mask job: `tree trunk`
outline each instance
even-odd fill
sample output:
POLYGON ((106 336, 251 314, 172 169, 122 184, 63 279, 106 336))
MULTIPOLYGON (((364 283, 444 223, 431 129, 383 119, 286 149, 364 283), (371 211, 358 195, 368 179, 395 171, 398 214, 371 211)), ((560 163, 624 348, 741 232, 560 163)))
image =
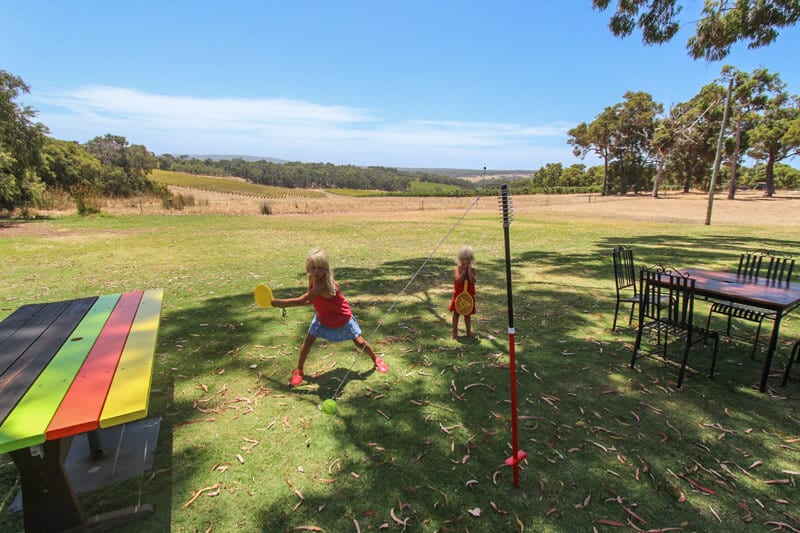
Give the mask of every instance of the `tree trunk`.
POLYGON ((602 190, 601 195, 605 197, 608 193, 607 184, 608 186, 608 156, 607 153, 604 157, 604 172, 603 177, 602 190))
POLYGON ((738 164, 741 148, 741 120, 737 121, 735 137, 735 145, 734 152, 731 158, 730 180, 728 194, 728 200, 734 200, 738 182, 738 178, 737 174, 738 170, 738 164))
POLYGON ((659 157, 657 172, 654 180, 654 184, 652 192, 652 198, 659 198, 659 192, 658 194, 660 183, 663 177, 664 161, 664 157, 659 157))
POLYGON ((766 164, 766 175, 764 197, 773 197, 774 193, 774 169, 775 159, 773 155, 769 155, 766 164))

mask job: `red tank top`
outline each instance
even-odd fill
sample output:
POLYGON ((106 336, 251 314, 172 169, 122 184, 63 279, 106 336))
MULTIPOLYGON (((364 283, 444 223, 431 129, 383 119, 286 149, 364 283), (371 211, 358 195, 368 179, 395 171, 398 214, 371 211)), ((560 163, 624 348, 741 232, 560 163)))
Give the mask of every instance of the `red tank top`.
POLYGON ((317 318, 321 324, 329 328, 335 329, 343 327, 349 321, 352 316, 352 311, 346 299, 340 291, 337 284, 335 295, 329 298, 321 295, 317 296, 312 300, 312 304, 316 312, 317 318))

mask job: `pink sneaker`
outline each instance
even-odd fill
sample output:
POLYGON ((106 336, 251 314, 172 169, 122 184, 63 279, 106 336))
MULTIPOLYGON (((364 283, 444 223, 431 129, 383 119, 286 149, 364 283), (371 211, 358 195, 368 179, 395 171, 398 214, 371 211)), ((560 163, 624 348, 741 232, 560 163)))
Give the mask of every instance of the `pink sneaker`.
POLYGON ((388 367, 383 360, 379 357, 377 357, 375 361, 375 366, 378 371, 379 372, 384 374, 388 373, 388 367))
POLYGON ((300 369, 295 369, 293 372, 289 382, 291 386, 297 386, 301 384, 303 380, 303 373, 300 369))

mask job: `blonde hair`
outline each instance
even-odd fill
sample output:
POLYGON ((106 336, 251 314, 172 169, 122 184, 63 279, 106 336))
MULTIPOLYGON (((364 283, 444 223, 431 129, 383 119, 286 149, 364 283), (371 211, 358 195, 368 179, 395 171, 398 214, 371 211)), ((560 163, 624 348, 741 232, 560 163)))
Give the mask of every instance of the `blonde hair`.
POLYGON ((461 247, 458 253, 457 257, 459 261, 464 260, 469 260, 470 262, 474 262, 475 258, 474 252, 471 246, 466 245, 461 247))
POLYGON ((306 258, 305 265, 307 273, 313 268, 318 268, 327 271, 327 275, 324 282, 326 286, 325 295, 331 297, 336 294, 335 283, 333 272, 330 266, 330 261, 325 251, 320 248, 315 248, 310 250, 306 258))

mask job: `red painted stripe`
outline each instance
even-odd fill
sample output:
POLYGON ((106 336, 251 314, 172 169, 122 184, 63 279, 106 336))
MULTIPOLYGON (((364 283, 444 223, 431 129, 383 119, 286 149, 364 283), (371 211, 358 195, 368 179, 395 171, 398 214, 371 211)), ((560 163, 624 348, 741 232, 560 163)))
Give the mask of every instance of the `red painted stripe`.
POLYGON ((119 360, 144 291, 134 291, 123 294, 104 327, 56 412, 46 431, 46 440, 52 440, 93 430, 99 428, 99 418, 119 360))

